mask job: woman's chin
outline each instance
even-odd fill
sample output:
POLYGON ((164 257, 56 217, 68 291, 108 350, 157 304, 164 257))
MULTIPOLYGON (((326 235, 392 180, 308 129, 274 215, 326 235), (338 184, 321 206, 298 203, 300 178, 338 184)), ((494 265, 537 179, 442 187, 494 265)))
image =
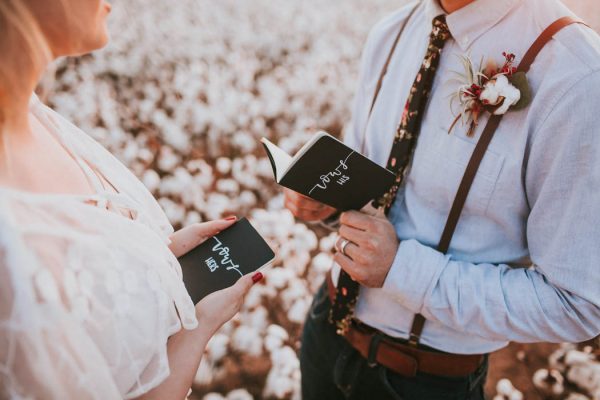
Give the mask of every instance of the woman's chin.
POLYGON ((82 43, 81 47, 72 53, 67 55, 71 56, 78 56, 91 53, 92 52, 104 48, 109 42, 110 38, 108 32, 102 32, 102 33, 93 38, 88 40, 84 43, 82 43))

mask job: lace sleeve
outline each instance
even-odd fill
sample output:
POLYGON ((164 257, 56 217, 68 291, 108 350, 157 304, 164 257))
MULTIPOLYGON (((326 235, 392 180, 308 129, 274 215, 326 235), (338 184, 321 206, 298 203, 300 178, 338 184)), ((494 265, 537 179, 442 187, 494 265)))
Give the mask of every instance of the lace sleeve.
POLYGON ((27 247, 6 222, 0 219, 0 399, 24 398, 45 399, 116 399, 121 397, 104 359, 93 344, 81 324, 77 322, 63 300, 53 275, 52 259, 57 260, 58 252, 48 252, 48 265, 39 265, 39 258, 32 255, 31 247, 27 247))

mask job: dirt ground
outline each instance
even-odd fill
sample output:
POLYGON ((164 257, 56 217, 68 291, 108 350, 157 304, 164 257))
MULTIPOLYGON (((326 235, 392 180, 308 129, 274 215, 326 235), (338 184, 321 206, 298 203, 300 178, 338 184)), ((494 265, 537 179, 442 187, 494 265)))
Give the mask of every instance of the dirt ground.
POLYGON ((510 379, 514 386, 523 393, 526 400, 542 400, 543 398, 536 390, 532 382, 532 375, 539 369, 547 366, 547 359, 550 353, 557 348, 557 345, 541 343, 525 345, 519 344, 512 344, 498 352, 491 355, 490 360, 490 368, 486 388, 486 394, 490 400, 496 393, 496 384, 500 379, 505 378, 510 379))

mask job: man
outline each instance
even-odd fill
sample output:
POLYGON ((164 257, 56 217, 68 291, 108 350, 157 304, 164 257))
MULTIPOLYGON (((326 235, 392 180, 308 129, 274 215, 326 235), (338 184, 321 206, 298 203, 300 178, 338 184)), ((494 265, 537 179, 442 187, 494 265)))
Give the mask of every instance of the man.
MULTIPOLYGON (((364 51, 351 128, 344 141, 379 164, 400 172, 398 191, 389 206, 342 213, 332 281, 338 288, 324 286, 317 293, 305 325, 301 355, 303 399, 482 399, 487 366, 487 354, 506 346, 508 342, 581 342, 600 334, 600 112, 600 39, 591 29, 577 23, 560 30, 542 49, 527 74, 533 98, 525 108, 508 111, 500 123, 476 173, 448 249, 440 252, 438 245, 465 169, 491 114, 482 113, 471 135, 468 124, 458 123, 448 132, 457 114, 457 102, 451 106, 450 98, 459 88, 455 72, 463 72, 463 55, 475 61, 494 59, 502 66, 504 52, 516 54, 515 67, 545 28, 571 12, 556 0, 426 0, 408 5, 379 23, 371 32, 364 51), (407 138, 417 141, 413 148, 399 149, 407 138), (390 53, 388 69, 380 86, 378 80, 390 53), (353 293, 352 280, 361 283, 357 300, 353 293), (427 321, 419 324, 418 313, 427 321)), ((286 189, 286 206, 299 218, 310 222, 334 217, 335 210, 286 189)))

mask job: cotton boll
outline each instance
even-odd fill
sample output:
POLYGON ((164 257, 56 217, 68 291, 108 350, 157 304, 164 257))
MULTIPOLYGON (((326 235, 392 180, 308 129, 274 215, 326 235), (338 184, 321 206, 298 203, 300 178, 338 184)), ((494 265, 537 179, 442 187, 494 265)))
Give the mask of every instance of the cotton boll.
POLYGON ((284 341, 288 340, 289 339, 289 335, 287 331, 282 327, 280 325, 272 324, 267 329, 267 335, 279 338, 284 341))
POLYGON ((228 346, 230 341, 229 337, 220 333, 216 333, 210 340, 207 344, 206 349, 209 355, 212 362, 216 362, 223 358, 228 352, 228 346))
POLYGON ((206 400, 226 400, 226 397, 225 397, 218 393, 208 393, 201 399, 206 400))
POLYGON ((259 176, 266 178, 273 178, 273 170, 270 162, 268 158, 261 158, 258 162, 256 170, 256 174, 259 176))
POLYGON ((589 362, 593 360, 593 356, 591 354, 575 350, 571 350, 566 353, 564 362, 568 365, 580 364, 584 364, 589 362))
POLYGON ((278 373, 283 374, 289 375, 299 368, 300 364, 296 352, 292 348, 288 346, 284 346, 271 354, 271 360, 273 364, 273 367, 277 369, 278 373))
POLYGON ((218 191, 226 194, 232 196, 236 196, 239 191, 240 187, 237 181, 236 181, 232 179, 222 179, 218 181, 217 180, 216 187, 218 191))
POLYGON ((125 146, 121 153, 121 157, 126 164, 130 164, 136 159, 139 152, 139 148, 137 143, 134 141, 130 141, 126 142, 125 146))
POLYGON ((244 299, 244 303, 243 307, 246 309, 252 309, 260 305, 262 300, 262 292, 260 289, 261 285, 254 285, 247 294, 244 299))
POLYGON ((194 378, 194 383, 197 385, 206 385, 211 383, 213 379, 213 370, 208 361, 203 357, 200 362, 198 370, 194 378))
POLYGON ((264 306, 259 306, 251 312, 247 312, 240 314, 240 322, 244 325, 251 327, 258 332, 263 332, 267 328, 268 324, 268 313, 264 306))
POLYGON ((285 341, 289 340, 289 336, 286 330, 278 325, 270 325, 267 330, 267 334, 265 338, 264 344, 266 349, 270 352, 272 352, 282 347, 285 341))
POLYGON ((600 395, 600 364, 588 363, 589 364, 581 363, 572 366, 568 371, 566 376, 568 380, 589 393, 598 394, 600 395))
POLYGON ((310 253, 306 252, 301 252, 284 258, 284 267, 293 271, 296 275, 301 276, 303 275, 309 262, 311 261, 310 253))
POLYGON ((297 247, 298 251, 311 251, 315 249, 318 245, 318 241, 315 233, 307 228, 304 224, 295 224, 292 230, 292 234, 296 242, 297 247))
POLYGON ((271 354, 272 368, 268 376, 263 395, 265 397, 274 396, 280 398, 290 395, 294 396, 294 394, 299 392, 299 361, 295 352, 288 346, 276 349, 271 354))
POLYGON ((257 200, 257 199, 256 195, 252 192, 248 190, 243 190, 240 194, 238 198, 238 201, 240 205, 241 206, 250 208, 256 206, 257 200))
POLYGON ((582 394, 578 393, 570 393, 568 397, 564 400, 591 400, 590 398, 582 394))
POLYGON ((224 157, 219 157, 216 162, 216 168, 219 173, 223 175, 224 175, 228 174, 231 170, 231 168, 232 164, 231 159, 224 157))
POLYGON ((161 170, 165 172, 169 172, 173 170, 180 162, 179 158, 171 148, 166 146, 162 146, 160 154, 158 160, 158 166, 161 170))
POLYGON ((335 232, 333 232, 328 235, 320 239, 319 244, 319 248, 321 252, 330 252, 333 250, 337 240, 338 240, 339 235, 335 232))
POLYGON ((258 330, 253 327, 241 325, 234 331, 232 339, 232 344, 233 348, 241 352, 256 356, 260 355, 262 352, 262 341, 258 330))
POLYGON ((190 211, 186 214, 183 226, 188 226, 202 221, 201 215, 196 211, 190 211))
POLYGON ((137 158, 142 161, 146 164, 150 164, 154 159, 154 154, 149 149, 145 148, 140 148, 137 154, 137 158))
POLYGON ((228 393, 226 397, 226 400, 253 400, 253 396, 245 389, 237 389, 228 393))
POLYGON ((254 151, 256 147, 256 139, 251 135, 247 133, 239 133, 234 136, 232 143, 243 153, 248 153, 254 151))
POLYGON ((160 177, 156 171, 151 169, 147 169, 144 173, 142 177, 142 181, 146 187, 150 192, 156 192, 159 186, 160 182, 160 177))
POLYGON ((564 379, 562 375, 556 370, 539 369, 534 375, 532 380, 535 386, 542 391, 547 394, 551 394, 556 396, 562 394, 564 391, 564 379))
POLYGON ((288 287, 281 292, 280 295, 281 302, 282 302, 285 309, 289 309, 296 300, 304 298, 308 295, 308 290, 304 281, 297 279, 291 279, 289 282, 288 287))
POLYGON ((314 257, 312 261, 311 269, 319 273, 325 273, 331 269, 333 263, 333 259, 331 254, 323 252, 321 252, 314 257))
POLYGON ((231 321, 228 321, 219 329, 219 333, 221 333, 227 336, 231 336, 235 328, 235 325, 233 320, 229 320, 231 321))
POLYGON ((219 219, 230 206, 230 197, 217 193, 210 193, 207 200, 206 205, 206 212, 208 219, 212 220, 219 219))
POLYGON ((514 390, 514 387, 512 383, 507 379, 501 379, 497 382, 496 389, 498 394, 509 397, 514 390))
POLYGON ((178 204, 174 202, 170 199, 165 197, 161 197, 163 198, 158 199, 158 202, 164 211, 172 225, 176 225, 182 223, 185 216, 185 208, 178 204))
POLYGON ((288 320, 291 322, 299 324, 303 323, 306 317, 309 308, 311 303, 305 299, 300 299, 295 301, 292 306, 289 310, 287 314, 288 320))
POLYGON ((263 396, 267 398, 272 396, 276 398, 284 398, 293 392, 295 382, 291 378, 277 374, 273 373, 272 369, 267 378, 264 391, 263 396))
POLYGON ((284 268, 272 268, 265 273, 266 282, 275 288, 280 289, 287 285, 288 281, 293 278, 294 275, 293 272, 284 268))
POLYGON ((281 210, 284 206, 284 194, 280 194, 275 196, 268 200, 266 207, 267 210, 272 211, 277 210, 281 210))

